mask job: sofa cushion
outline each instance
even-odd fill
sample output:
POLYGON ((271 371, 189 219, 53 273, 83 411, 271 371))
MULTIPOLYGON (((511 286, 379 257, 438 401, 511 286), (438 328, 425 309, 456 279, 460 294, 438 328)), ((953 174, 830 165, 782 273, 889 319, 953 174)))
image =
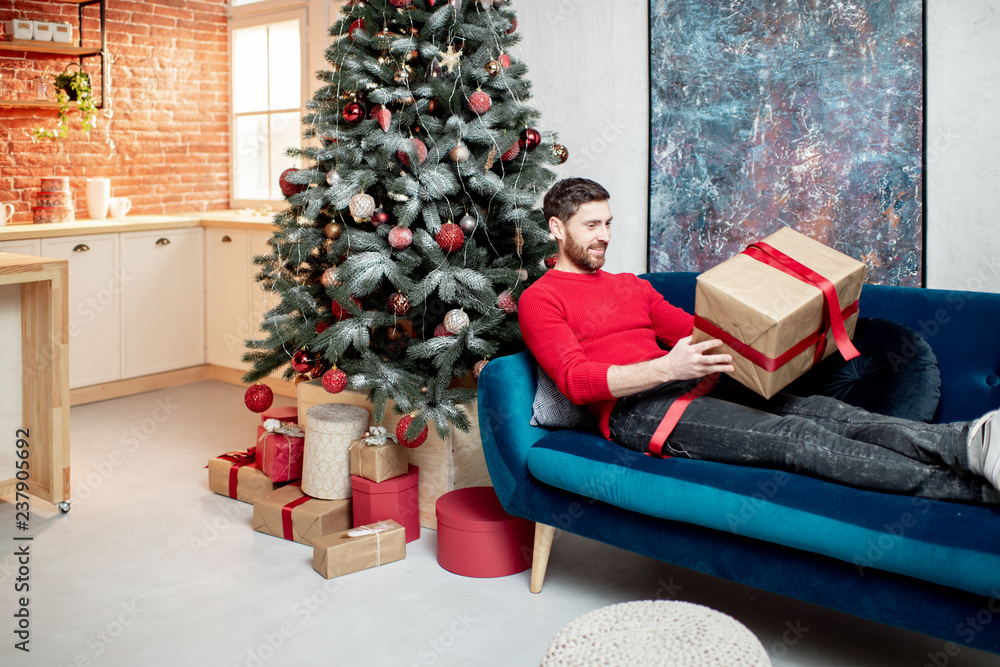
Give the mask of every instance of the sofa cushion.
POLYGON ((555 382, 541 367, 536 365, 537 381, 537 386, 532 408, 532 416, 530 422, 531 426, 543 426, 553 428, 574 428, 596 430, 597 426, 596 421, 588 411, 581 406, 575 404, 560 391, 555 382))
POLYGON ((941 395, 941 377, 935 354, 930 346, 919 334, 908 327, 886 319, 876 318, 858 318, 853 341, 861 355, 847 362, 839 353, 832 354, 784 390, 790 393, 803 396, 816 394, 835 397, 847 403, 873 412, 917 421, 930 422, 934 419, 941 395))
POLYGON ((528 452, 527 463, 531 475, 545 484, 646 515, 695 524, 829 556, 854 564, 862 575, 868 567, 897 573, 988 596, 1000 591, 1000 513, 998 509, 867 491, 775 470, 677 458, 658 459, 630 451, 600 437, 575 431, 556 431, 539 440, 528 452))

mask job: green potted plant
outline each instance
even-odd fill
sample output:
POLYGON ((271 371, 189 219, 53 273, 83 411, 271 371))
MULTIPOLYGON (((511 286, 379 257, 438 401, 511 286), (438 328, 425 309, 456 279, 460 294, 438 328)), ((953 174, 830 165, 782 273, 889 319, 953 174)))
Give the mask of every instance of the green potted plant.
POLYGON ((55 129, 34 128, 33 134, 36 139, 48 139, 52 140, 64 138, 67 134, 71 101, 76 101, 81 117, 81 130, 87 132, 96 126, 96 109, 93 98, 90 78, 77 63, 70 63, 63 72, 54 77, 59 109, 58 123, 55 129), (70 67, 75 66, 80 69, 71 72, 70 67))

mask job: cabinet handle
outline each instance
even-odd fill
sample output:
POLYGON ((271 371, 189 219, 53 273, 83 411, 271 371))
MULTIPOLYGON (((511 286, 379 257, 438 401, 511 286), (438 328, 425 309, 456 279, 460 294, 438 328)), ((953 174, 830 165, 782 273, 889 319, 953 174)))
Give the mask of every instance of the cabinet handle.
POLYGON ((85 245, 87 244, 80 244, 76 245, 72 250, 72 252, 85 252, 90 250, 89 246, 85 245))
POLYGON ((156 245, 161 246, 169 245, 170 244, 170 240, 166 238, 159 238, 155 243, 156 245))
POLYGON ((228 235, 226 235, 222 237, 221 242, 224 243, 231 243, 232 241, 231 237, 228 235))

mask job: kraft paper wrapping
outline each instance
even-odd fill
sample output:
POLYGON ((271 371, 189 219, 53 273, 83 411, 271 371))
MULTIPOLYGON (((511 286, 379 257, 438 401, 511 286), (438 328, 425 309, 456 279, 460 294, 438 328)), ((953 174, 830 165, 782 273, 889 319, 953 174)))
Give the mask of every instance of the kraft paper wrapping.
POLYGON ((368 427, 370 416, 368 410, 356 405, 331 403, 312 406, 306 413, 305 439, 302 475, 302 489, 307 495, 328 500, 351 498, 350 447, 353 441, 358 440, 368 427))
MULTIPOLYGON (((824 301, 822 292, 817 288, 743 254, 739 254, 700 275, 697 280, 695 313, 768 357, 776 358, 819 329, 823 321, 824 301)), ((865 264, 788 228, 783 228, 763 241, 820 274, 835 285, 841 310, 858 301, 865 275, 865 264)), ((726 345, 710 352, 733 354, 734 378, 766 398, 770 398, 813 366, 816 346, 810 347, 774 372, 767 372, 726 345)), ((698 342, 715 338, 695 325, 692 341, 698 342)), ((848 336, 853 336, 858 314, 854 313, 844 320, 848 336)), ((837 349, 831 333, 827 333, 824 358, 837 349)))
MULTIPOLYGON (((279 484, 273 483, 256 464, 241 466, 237 472, 237 493, 234 499, 251 504, 257 496, 273 491, 279 484)), ((230 471, 234 463, 218 458, 208 460, 209 480, 210 491, 230 498, 230 471)))
MULTIPOLYGON (((291 540, 311 546, 315 538, 349 529, 353 524, 352 500, 323 500, 311 498, 291 509, 291 540)), ((254 501, 253 530, 287 539, 285 528, 284 510, 285 506, 306 496, 298 485, 288 485, 257 497, 254 501)))
POLYGON ((409 469, 407 449, 396 443, 390 442, 383 445, 371 445, 360 439, 352 444, 350 450, 350 471, 352 475, 360 476, 373 482, 379 482, 405 475, 409 469))
POLYGON ((395 521, 388 520, 317 538, 313 541, 313 566, 315 570, 328 579, 389 563, 404 559, 406 554, 405 529, 395 521))

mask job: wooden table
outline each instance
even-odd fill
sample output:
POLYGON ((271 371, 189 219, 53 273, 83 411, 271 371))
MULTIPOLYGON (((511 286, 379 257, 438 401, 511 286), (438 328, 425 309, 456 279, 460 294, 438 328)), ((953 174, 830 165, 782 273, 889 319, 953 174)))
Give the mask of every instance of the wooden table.
MULTIPOLYGON (((22 386, 22 423, 28 434, 0 434, 0 437, 23 438, 29 442, 28 493, 59 506, 61 511, 68 512, 70 493, 69 387, 68 373, 69 355, 68 314, 68 261, 0 253, 0 285, 21 284, 22 386)), ((18 482, 16 478, 0 479, 0 496, 15 491, 18 482)))

